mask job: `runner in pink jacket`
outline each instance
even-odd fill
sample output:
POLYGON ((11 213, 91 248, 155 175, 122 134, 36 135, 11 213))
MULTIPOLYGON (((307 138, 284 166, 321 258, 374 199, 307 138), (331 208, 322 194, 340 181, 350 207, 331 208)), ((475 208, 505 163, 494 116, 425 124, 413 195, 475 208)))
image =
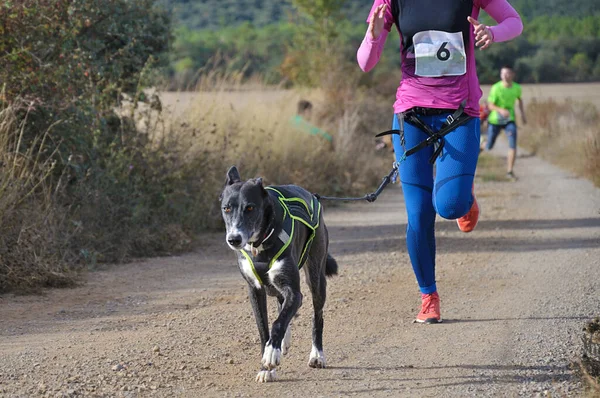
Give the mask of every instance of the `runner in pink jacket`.
POLYGON ((435 277, 435 252, 436 248, 434 228, 436 214, 447 219, 456 219, 462 232, 470 232, 475 228, 479 215, 479 207, 473 192, 473 180, 479 152, 480 123, 479 118, 479 101, 482 94, 476 73, 475 48, 485 49, 495 42, 507 41, 519 35, 523 27, 519 15, 506 0, 375 0, 367 21, 369 25, 364 39, 357 53, 358 64, 363 71, 368 72, 377 64, 392 26, 396 25, 401 41, 400 49, 402 76, 394 105, 393 129, 402 130, 393 139, 408 216, 407 235, 407 248, 422 296, 422 307, 415 321, 423 323, 441 323, 440 304, 435 277), (438 131, 451 131, 441 138, 436 138, 437 146, 428 146, 403 159, 405 151, 416 146, 438 131), (486 26, 478 21, 480 9, 484 10, 497 22, 497 26, 486 26), (461 123, 451 123, 460 114, 461 123), (434 180, 434 163, 436 171, 434 180))

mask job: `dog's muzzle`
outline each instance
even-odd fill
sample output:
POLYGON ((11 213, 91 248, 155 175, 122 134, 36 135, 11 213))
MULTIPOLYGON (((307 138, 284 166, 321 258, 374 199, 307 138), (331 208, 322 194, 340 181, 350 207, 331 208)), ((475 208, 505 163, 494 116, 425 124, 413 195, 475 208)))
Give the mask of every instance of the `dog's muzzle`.
POLYGON ((241 249, 243 246, 243 240, 241 235, 239 234, 229 234, 226 239, 229 246, 237 250, 241 249))

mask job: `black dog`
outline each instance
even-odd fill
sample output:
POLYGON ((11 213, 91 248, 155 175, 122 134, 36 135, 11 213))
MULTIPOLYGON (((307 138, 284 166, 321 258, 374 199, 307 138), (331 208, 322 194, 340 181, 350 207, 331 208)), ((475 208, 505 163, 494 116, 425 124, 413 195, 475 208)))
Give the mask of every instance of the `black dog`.
POLYGON ((326 276, 337 274, 337 263, 328 253, 328 233, 324 222, 320 204, 314 195, 299 187, 292 185, 264 187, 260 178, 243 182, 235 165, 228 170, 225 188, 221 195, 222 213, 226 226, 226 240, 228 245, 237 252, 240 271, 249 285, 249 295, 260 334, 262 360, 261 369, 256 378, 260 382, 274 381, 276 377, 275 369, 280 363, 281 353, 286 354, 290 345, 290 322, 303 302, 300 290, 300 268, 304 267, 306 280, 312 294, 314 310, 312 344, 308 366, 315 368, 324 368, 326 364, 322 345, 323 323, 323 309, 326 298, 326 276), (279 313, 269 333, 266 295, 277 297, 279 313))

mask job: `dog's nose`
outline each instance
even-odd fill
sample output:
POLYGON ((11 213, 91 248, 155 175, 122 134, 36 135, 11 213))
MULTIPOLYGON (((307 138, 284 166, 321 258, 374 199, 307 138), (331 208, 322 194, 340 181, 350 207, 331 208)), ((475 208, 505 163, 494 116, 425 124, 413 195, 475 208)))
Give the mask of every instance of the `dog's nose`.
POLYGON ((230 245, 234 247, 238 247, 241 246, 242 240, 242 239, 241 235, 231 235, 227 237, 227 241, 230 245))

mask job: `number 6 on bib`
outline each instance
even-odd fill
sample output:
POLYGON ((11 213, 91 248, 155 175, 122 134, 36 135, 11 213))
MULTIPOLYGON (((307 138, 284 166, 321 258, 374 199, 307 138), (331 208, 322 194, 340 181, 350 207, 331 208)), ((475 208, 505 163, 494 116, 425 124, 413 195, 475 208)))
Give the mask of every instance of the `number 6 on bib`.
POLYGON ((431 30, 417 33, 413 36, 413 40, 416 63, 415 72, 416 76, 429 77, 457 76, 466 74, 466 54, 462 31, 453 33, 431 30))

